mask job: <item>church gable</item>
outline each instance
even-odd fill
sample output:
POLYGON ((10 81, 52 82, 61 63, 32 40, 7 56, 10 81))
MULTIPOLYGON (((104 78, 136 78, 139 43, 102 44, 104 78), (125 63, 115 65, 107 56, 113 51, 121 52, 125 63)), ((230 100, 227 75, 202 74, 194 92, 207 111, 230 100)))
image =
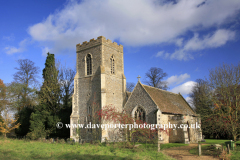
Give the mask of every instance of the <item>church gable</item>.
POLYGON ((148 94, 143 87, 141 83, 138 82, 130 96, 127 101, 124 107, 124 111, 125 109, 127 113, 132 115, 133 117, 134 113, 133 112, 139 107, 144 109, 146 113, 146 119, 147 123, 155 123, 155 113, 157 109, 157 106, 152 99, 148 94))

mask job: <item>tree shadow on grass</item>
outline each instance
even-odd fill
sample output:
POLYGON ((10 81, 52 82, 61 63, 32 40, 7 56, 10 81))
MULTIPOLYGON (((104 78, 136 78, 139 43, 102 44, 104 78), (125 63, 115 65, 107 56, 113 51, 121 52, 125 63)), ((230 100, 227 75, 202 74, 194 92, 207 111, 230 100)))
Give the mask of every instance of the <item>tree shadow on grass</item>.
POLYGON ((11 155, 17 154, 13 151, 10 151, 6 150, 8 151, 2 150, 0 150, 0 155, 1 159, 13 159, 11 157, 13 156, 11 155))
POLYGON ((24 155, 24 153, 20 153, 12 150, 0 150, 0 159, 5 159, 10 160, 15 159, 13 160, 18 159, 51 159, 46 157, 45 157, 39 154, 37 154, 33 152, 29 153, 31 154, 27 156, 28 155, 24 155))
POLYGON ((132 158, 128 157, 123 157, 125 158, 121 157, 114 156, 104 155, 93 155, 85 154, 81 155, 74 153, 68 153, 64 154, 58 157, 57 159, 71 159, 86 160, 133 160, 132 158))

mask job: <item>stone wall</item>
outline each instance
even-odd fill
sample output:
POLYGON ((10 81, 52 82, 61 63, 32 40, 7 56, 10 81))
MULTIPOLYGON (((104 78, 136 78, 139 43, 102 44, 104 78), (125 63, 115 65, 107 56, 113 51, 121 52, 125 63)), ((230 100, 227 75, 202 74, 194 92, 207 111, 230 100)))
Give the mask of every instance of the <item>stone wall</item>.
POLYGON ((162 131, 162 133, 159 133, 160 137, 162 137, 162 143, 196 143, 202 139, 202 135, 201 128, 200 129, 196 128, 196 121, 198 125, 200 123, 201 123, 199 117, 195 117, 188 115, 181 115, 163 114, 160 111, 157 115, 157 124, 163 124, 161 125, 167 124, 168 126, 168 127, 167 132, 162 131), (170 123, 173 126, 173 124, 177 124, 177 128, 169 126, 170 123), (187 125, 193 128, 187 128, 183 127, 183 125, 187 125), (180 126, 181 124, 181 128, 180 126))
POLYGON ((184 115, 184 118, 183 123, 187 124, 192 128, 186 129, 184 129, 185 133, 185 144, 190 138, 190 142, 188 143, 196 143, 201 140, 202 140, 202 133, 201 128, 197 128, 197 126, 195 125, 201 124, 201 120, 199 115, 196 117, 195 117, 188 115, 184 115))
MULTIPOLYGON (((161 128, 158 132, 158 137, 161 141, 161 143, 169 143, 169 131, 167 128, 165 131, 163 127, 162 130, 161 128)), ((164 114, 162 114, 162 113, 159 109, 157 112, 157 124, 160 125, 168 124, 168 115, 164 114)))
POLYGON ((175 128, 169 129, 169 143, 184 143, 185 141, 184 132, 182 128, 179 128, 182 123, 183 123, 182 118, 182 116, 180 115, 169 115, 168 118, 169 116, 169 120, 170 124, 176 124, 177 126, 177 128, 175 128))

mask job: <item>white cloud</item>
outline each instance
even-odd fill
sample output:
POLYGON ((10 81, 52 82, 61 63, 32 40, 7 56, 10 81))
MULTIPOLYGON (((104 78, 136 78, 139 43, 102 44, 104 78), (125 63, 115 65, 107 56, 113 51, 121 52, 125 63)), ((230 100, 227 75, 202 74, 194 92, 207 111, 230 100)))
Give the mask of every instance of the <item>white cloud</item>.
MULTIPOLYGON (((79 2, 72 0, 65 6, 65 8, 50 15, 46 19, 41 22, 29 27, 29 33, 33 40, 39 41, 43 47, 51 48, 52 51, 56 53, 65 49, 74 49, 76 44, 102 35, 113 40, 118 38, 123 45, 136 46, 164 43, 174 43, 178 46, 182 46, 183 40, 178 36, 182 36, 188 31, 197 27, 198 28, 204 29, 215 26, 220 26, 226 22, 226 20, 230 21, 230 17, 236 16, 240 8, 240 1, 232 0, 220 0, 216 1, 212 0, 178 0, 176 4, 171 2, 165 3, 163 1, 149 0, 103 0, 101 1, 91 0, 79 2), (203 5, 198 5, 203 3, 203 5)), ((191 56, 187 54, 183 52, 177 52, 165 57, 172 59, 189 59, 191 56)), ((225 43, 224 37, 221 37, 221 33, 218 34, 215 39, 212 36, 211 46, 218 46, 225 43), (219 36, 223 41, 221 42, 217 40, 219 36)))
POLYGON ((162 57, 160 56, 164 55, 164 51, 159 51, 156 56, 157 57, 162 57))
POLYGON ((198 66, 194 71, 195 72, 199 72, 200 71, 198 66))
POLYGON ((192 102, 192 98, 191 97, 187 97, 185 98, 189 105, 194 109, 195 109, 195 107, 192 102))
POLYGON ((15 37, 12 33, 10 36, 3 36, 2 40, 3 38, 3 40, 12 41, 16 38, 15 37))
POLYGON ((44 47, 43 49, 42 47, 42 55, 46 57, 48 52, 51 52, 49 48, 48 47, 44 47))
POLYGON ((219 47, 226 44, 228 41, 233 40, 235 36, 235 32, 230 30, 223 29, 219 29, 212 34, 213 35, 209 34, 207 35, 202 38, 199 38, 199 34, 195 33, 193 37, 185 43, 185 45, 171 54, 169 53, 165 53, 162 51, 161 50, 161 54, 157 54, 156 57, 162 57, 166 59, 171 59, 171 60, 175 59, 180 60, 185 60, 193 59, 193 55, 190 52, 204 49, 213 48, 219 47))
POLYGON ((176 45, 180 47, 181 45, 182 47, 183 41, 185 39, 182 38, 177 39, 175 41, 176 45))
POLYGON ((181 93, 183 95, 187 95, 191 93, 192 87, 197 83, 193 81, 189 81, 184 83, 183 84, 176 87, 172 89, 171 88, 171 92, 176 93, 181 93))
POLYGON ((198 34, 195 34, 193 38, 188 41, 184 47, 184 50, 197 50, 209 48, 213 48, 221 46, 225 44, 229 41, 234 39, 235 35, 235 32, 228 30, 223 29, 219 29, 212 35, 208 34, 208 35, 201 39, 200 39, 198 34))
POLYGON ((6 53, 9 54, 19 53, 24 51, 25 50, 26 42, 27 44, 27 39, 22 40, 19 44, 19 47, 17 48, 13 46, 8 46, 4 48, 6 53))
POLYGON ((193 55, 191 53, 184 51, 186 50, 180 49, 178 50, 177 50, 173 53, 172 54, 168 53, 165 55, 169 55, 166 57, 172 60, 174 59, 181 60, 185 60, 186 61, 190 59, 193 59, 193 55))
POLYGON ((183 82, 187 79, 190 78, 190 75, 186 73, 184 74, 182 74, 178 76, 176 75, 170 77, 166 80, 169 86, 173 85, 177 85, 183 82))
POLYGON ((186 101, 190 104, 192 99, 191 97, 186 97, 186 101))
POLYGON ((13 46, 7 46, 9 47, 5 47, 6 52, 7 54, 11 54, 23 51, 19 48, 17 48, 13 46))

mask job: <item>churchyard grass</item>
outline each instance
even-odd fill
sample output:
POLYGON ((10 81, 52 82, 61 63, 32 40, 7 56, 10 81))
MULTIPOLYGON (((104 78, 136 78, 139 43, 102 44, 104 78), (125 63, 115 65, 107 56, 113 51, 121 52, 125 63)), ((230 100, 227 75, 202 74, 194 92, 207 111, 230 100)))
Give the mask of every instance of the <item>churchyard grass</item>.
POLYGON ((240 158, 240 146, 236 146, 238 147, 232 152, 231 156, 231 160, 239 160, 240 158))
MULTIPOLYGON (((66 143, 55 143, 36 141, 9 139, 0 138, 0 159, 9 159, 7 160, 17 159, 21 160, 22 159, 39 159, 56 160, 61 159, 59 160, 68 159, 84 159, 88 160, 96 159, 100 160, 117 159, 115 160, 127 159, 131 160, 138 159, 173 159, 160 152, 157 152, 157 146, 153 147, 152 145, 148 144, 142 144, 138 146, 140 147, 134 148, 122 148, 119 143, 104 144, 100 144, 96 145, 87 143, 85 144, 73 144, 73 145, 66 143)), ((185 145, 183 144, 165 144, 160 146, 162 149, 171 147, 185 145)))
MULTIPOLYGON (((202 142, 200 143, 207 144, 223 144, 227 141, 231 141, 230 140, 216 139, 206 139, 205 138, 206 142, 202 142)), ((240 141, 237 141, 237 143, 240 143, 240 141)))
MULTIPOLYGON (((174 147, 188 146, 188 144, 180 143, 169 143, 165 144, 161 144, 161 150, 162 150, 174 147)), ((157 145, 155 144, 156 145, 152 144, 138 143, 134 144, 136 145, 141 144, 138 148, 140 148, 148 150, 155 150, 153 149, 157 150, 157 145)))
MULTIPOLYGON (((225 142, 230 140, 225 140, 219 139, 221 140, 215 139, 206 139, 205 138, 206 142, 200 142, 203 144, 209 144, 207 145, 202 145, 202 155, 208 155, 219 156, 220 155, 220 151, 216 149, 213 147, 211 147, 211 144, 223 144, 224 149, 226 149, 225 142)), ((238 145, 235 149, 235 150, 231 152, 230 159, 233 160, 239 160, 240 158, 240 146, 238 145)), ((192 154, 198 155, 198 147, 191 149, 189 152, 192 154)), ((235 142, 238 144, 240 144, 240 141, 235 142)))

